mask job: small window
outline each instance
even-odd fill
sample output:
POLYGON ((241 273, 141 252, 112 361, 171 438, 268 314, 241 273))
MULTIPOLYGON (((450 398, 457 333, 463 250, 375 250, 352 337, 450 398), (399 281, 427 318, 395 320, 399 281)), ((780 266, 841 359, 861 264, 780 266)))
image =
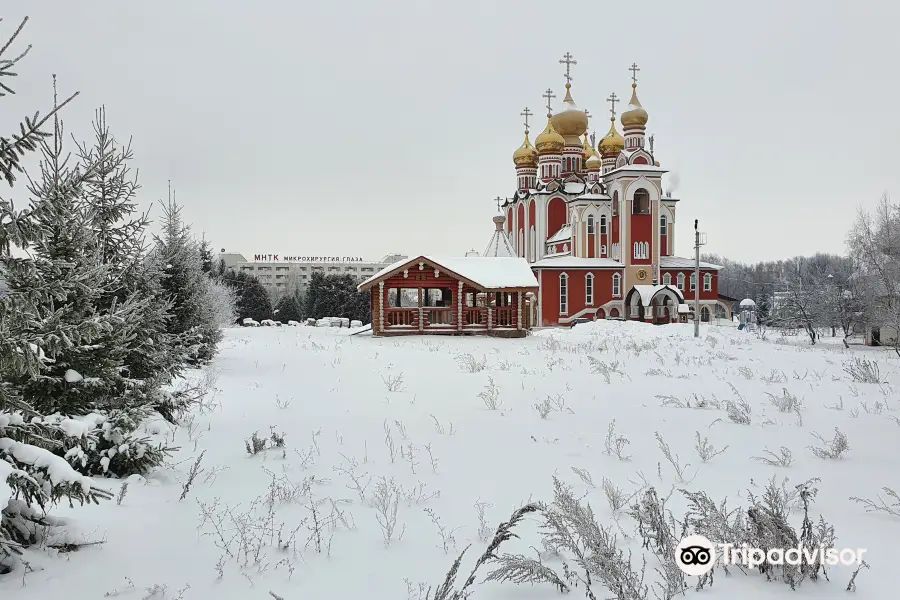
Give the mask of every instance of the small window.
POLYGON ((660 218, 660 234, 663 235, 667 235, 667 219, 666 215, 661 215, 660 218))
POLYGON ((600 220, 600 234, 602 235, 606 235, 607 233, 607 220, 605 215, 601 215, 600 220))
POLYGON ((708 292, 712 290, 712 275, 708 273, 703 275, 703 290, 708 292))
POLYGON ((616 190, 613 195, 612 206, 612 215, 616 217, 619 213, 619 194, 616 190))
POLYGON ((663 276, 663 284, 666 285, 671 285, 671 274, 667 273, 666 272, 663 276))
POLYGON ((594 218, 592 215, 587 217, 587 235, 591 235, 595 233, 594 226, 594 218))
POLYGON ((559 276, 559 297, 560 315, 568 315, 568 275, 564 273, 559 276))
POLYGON ((594 274, 589 273, 585 276, 586 304, 587 306, 593 305, 594 289, 594 274))
POLYGON ((632 203, 633 214, 637 215, 640 214, 650 214, 650 193, 645 189, 641 188, 635 191, 632 203))
POLYGON ((678 289, 683 291, 685 288, 685 277, 683 273, 679 273, 677 276, 677 285, 678 289))
POLYGON ((601 245, 600 248, 600 257, 607 257, 607 246, 605 245, 601 245))
POLYGON ((690 277, 690 291, 692 291, 696 290, 697 283, 696 278, 696 274, 692 273, 690 277))
POLYGON ((621 275, 617 273, 613 275, 612 285, 613 289, 613 296, 617 298, 621 296, 621 275))

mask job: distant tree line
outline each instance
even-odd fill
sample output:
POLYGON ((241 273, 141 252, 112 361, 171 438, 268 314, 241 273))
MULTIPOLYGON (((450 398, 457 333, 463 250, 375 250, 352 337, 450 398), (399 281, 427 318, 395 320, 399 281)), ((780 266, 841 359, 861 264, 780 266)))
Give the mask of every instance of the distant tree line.
POLYGON ((235 272, 226 268, 223 261, 217 265, 217 275, 233 290, 237 300, 237 322, 249 317, 258 322, 266 319, 287 323, 291 321, 299 322, 308 318, 340 317, 367 323, 371 321, 370 294, 357 291, 357 281, 352 276, 344 274, 325 275, 314 271, 304 294, 298 286, 276 298, 272 298, 258 278, 246 272, 235 272))
MULTIPOLYGON (((758 317, 763 325, 798 329, 804 332, 814 345, 824 329, 834 336, 839 332, 844 338, 844 344, 851 335, 868 327, 882 328, 894 332, 900 331, 900 207, 885 193, 873 211, 860 210, 848 234, 846 255, 824 254, 751 264, 742 263, 714 254, 703 255, 702 260, 724 266, 719 273, 719 293, 736 299, 736 304, 747 297, 757 304, 758 317)), ((895 334, 890 344, 900 356, 900 342, 895 334)))

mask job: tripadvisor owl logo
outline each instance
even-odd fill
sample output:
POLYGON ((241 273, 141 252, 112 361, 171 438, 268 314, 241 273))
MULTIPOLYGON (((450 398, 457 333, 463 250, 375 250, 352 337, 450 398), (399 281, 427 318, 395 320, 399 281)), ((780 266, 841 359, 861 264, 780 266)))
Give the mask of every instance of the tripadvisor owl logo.
POLYGON ((682 539, 676 547, 675 552, 675 559, 679 568, 687 575, 698 576, 708 573, 713 567, 716 561, 716 553, 715 546, 705 536, 691 535, 682 539))
POLYGON ((763 549, 746 546, 737 547, 732 544, 714 544, 704 536, 690 535, 681 540, 675 550, 675 559, 678 566, 686 575, 701 576, 713 570, 720 552, 723 565, 741 565, 752 569, 764 564, 796 566, 818 562, 824 565, 833 566, 840 564, 845 566, 860 565, 867 550, 863 548, 854 548, 810 547, 800 546, 793 548, 775 548, 763 549))

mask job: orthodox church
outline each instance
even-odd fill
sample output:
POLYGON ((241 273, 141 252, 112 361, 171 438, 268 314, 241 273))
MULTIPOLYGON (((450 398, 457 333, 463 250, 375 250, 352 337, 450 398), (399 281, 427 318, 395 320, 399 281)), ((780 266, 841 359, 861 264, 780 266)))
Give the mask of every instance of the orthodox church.
POLYGON ((547 123, 532 145, 529 135, 529 108, 521 113, 525 120, 524 141, 513 154, 517 186, 511 198, 497 200, 501 214, 493 219, 497 230, 483 256, 518 256, 526 259, 540 284, 534 310, 537 326, 568 325, 579 319, 636 319, 660 324, 685 320, 694 309, 694 300, 699 293, 701 320, 732 317, 729 303, 718 295, 718 265, 700 263, 700 282, 695 279, 694 259, 674 256, 678 199, 663 193, 663 177, 667 172, 654 155, 652 136, 648 147, 645 137, 649 114, 637 97, 637 64, 632 65, 631 99, 620 119, 622 134, 617 130, 615 92, 607 100, 611 105, 610 129, 595 146, 588 134, 588 113, 577 106, 572 96, 571 67, 576 63, 568 52, 560 63, 566 66, 565 96, 558 111, 552 112, 553 90, 546 90, 547 123))

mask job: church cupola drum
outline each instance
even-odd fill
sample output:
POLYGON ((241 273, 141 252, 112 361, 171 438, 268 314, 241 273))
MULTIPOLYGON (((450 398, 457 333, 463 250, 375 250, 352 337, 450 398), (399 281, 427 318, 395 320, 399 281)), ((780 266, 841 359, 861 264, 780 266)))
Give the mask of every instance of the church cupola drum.
POLYGON ((495 232, 485 254, 493 257, 506 254, 526 259, 539 283, 534 322, 541 326, 569 325, 579 319, 635 319, 655 323, 668 323, 685 319, 694 298, 700 301, 701 321, 730 315, 730 306, 718 296, 718 265, 702 263, 700 280, 692 276, 694 260, 674 255, 677 198, 662 194, 664 170, 654 156, 653 135, 645 148, 648 112, 637 97, 638 65, 631 64, 631 98, 619 117, 622 133, 617 128, 617 94, 609 94, 610 118, 608 129, 598 140, 590 130, 590 113, 576 105, 572 93, 574 57, 568 51, 559 62, 565 66, 565 92, 555 112, 553 89, 544 91, 548 120, 532 146, 529 134, 529 108, 520 113, 525 119, 525 138, 513 153, 517 182, 514 195, 498 202, 501 214, 494 220, 495 232))

